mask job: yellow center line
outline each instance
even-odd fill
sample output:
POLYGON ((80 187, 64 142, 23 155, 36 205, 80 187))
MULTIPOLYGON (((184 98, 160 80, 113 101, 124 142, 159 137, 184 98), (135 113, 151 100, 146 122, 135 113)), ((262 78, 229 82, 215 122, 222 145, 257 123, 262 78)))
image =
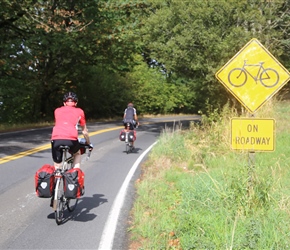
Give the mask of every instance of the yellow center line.
MULTIPOLYGON (((7 157, 0 158, 0 164, 1 164, 14 160, 30 155, 41 151, 49 149, 51 146, 51 144, 49 143, 44 145, 43 145, 26 151, 15 154, 10 156, 5 156, 7 157)), ((113 128, 101 130, 89 133, 90 137, 91 136, 107 132, 115 130, 122 128, 123 128, 123 126, 119 126, 113 128)))
MULTIPOLYGON (((26 151, 18 153, 14 155, 8 156, 1 158, 0 159, 0 164, 1 164, 27 156, 41 151, 49 149, 51 146, 51 144, 49 143, 44 145, 43 145, 26 151)), ((90 137, 91 136, 107 132, 123 128, 123 126, 117 126, 119 127, 108 128, 110 129, 105 129, 89 133, 90 137)), ((169 120, 163 120, 158 122, 165 122, 174 121, 171 119, 169 120)), ((155 122, 145 122, 141 124, 150 124, 155 122)), ((193 118, 184 118, 181 120, 186 120, 191 119, 193 118)), ((175 119, 174 120, 175 122, 175 119)))

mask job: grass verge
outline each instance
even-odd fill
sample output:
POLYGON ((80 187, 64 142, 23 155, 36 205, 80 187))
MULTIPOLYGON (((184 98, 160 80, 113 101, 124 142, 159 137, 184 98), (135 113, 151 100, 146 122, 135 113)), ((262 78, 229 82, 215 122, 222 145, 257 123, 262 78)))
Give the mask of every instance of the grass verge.
POLYGON ((133 208, 129 231, 131 243, 130 249, 286 249, 290 247, 290 228, 289 224, 290 210, 290 174, 289 165, 290 147, 288 146, 290 139, 289 131, 290 127, 290 103, 272 101, 263 107, 256 117, 263 118, 272 118, 276 120, 276 148, 274 152, 255 152, 254 165, 249 164, 249 152, 230 151, 230 119, 238 116, 226 106, 220 115, 213 111, 209 117, 204 117, 204 125, 200 127, 194 125, 187 131, 171 131, 165 130, 143 167, 142 177, 136 182, 137 197, 133 208))
POLYGON ((54 123, 52 122, 40 122, 38 123, 33 123, 15 124, 0 124, 0 133, 9 132, 20 131, 28 129, 32 129, 48 127, 53 126, 54 123))

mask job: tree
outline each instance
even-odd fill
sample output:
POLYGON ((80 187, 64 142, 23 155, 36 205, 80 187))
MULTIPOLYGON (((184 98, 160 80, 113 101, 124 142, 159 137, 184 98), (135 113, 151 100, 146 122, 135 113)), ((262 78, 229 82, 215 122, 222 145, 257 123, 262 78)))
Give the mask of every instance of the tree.
POLYGON ((185 112, 193 108, 190 105, 190 99, 193 97, 194 93, 189 92, 189 90, 185 84, 176 82, 168 82, 165 73, 159 71, 159 68, 149 67, 144 61, 141 55, 137 55, 135 59, 138 64, 134 68, 127 76, 126 81, 130 90, 132 98, 131 101, 133 101, 135 106, 138 107, 138 112, 141 114, 165 114, 185 112))
POLYGON ((150 0, 152 7, 152 13, 145 23, 143 30, 142 41, 146 50, 147 57, 156 60, 164 68, 169 78, 177 79, 180 78, 187 79, 187 82, 191 84, 190 89, 196 93, 195 97, 192 101, 197 109, 203 109, 207 99, 211 105, 222 105, 233 97, 225 91, 215 78, 215 73, 249 41, 253 37, 257 38, 277 57, 285 61, 282 55, 289 40, 286 42, 284 36, 285 26, 289 26, 288 18, 289 11, 285 1, 226 0, 214 1, 202 1, 198 0, 186 1, 170 0, 166 1, 156 0, 150 0), (284 12, 284 16, 279 15, 284 12))
MULTIPOLYGON (((83 71, 91 67, 106 68, 106 72, 123 72, 129 70, 132 63, 131 54, 138 51, 138 46, 133 42, 136 36, 131 27, 138 27, 138 18, 147 6, 141 1, 122 2, 116 1, 73 1, 69 0, 59 1, 55 0, 47 1, 5 1, 1 1, 0 22, 0 33, 7 38, 0 43, 1 61, 1 85, 9 88, 0 88, 0 95, 4 103, 6 115, 2 116, 6 120, 11 112, 8 92, 16 92, 15 85, 8 85, 13 80, 22 90, 22 95, 18 95, 21 105, 13 107, 18 114, 13 120, 36 120, 41 118, 52 117, 52 110, 57 105, 63 93, 68 90, 77 90, 84 84, 97 82, 84 77, 83 71), (27 110, 27 112, 21 112, 26 107, 36 107, 27 110)), ((89 76, 96 78, 93 74, 89 76)))

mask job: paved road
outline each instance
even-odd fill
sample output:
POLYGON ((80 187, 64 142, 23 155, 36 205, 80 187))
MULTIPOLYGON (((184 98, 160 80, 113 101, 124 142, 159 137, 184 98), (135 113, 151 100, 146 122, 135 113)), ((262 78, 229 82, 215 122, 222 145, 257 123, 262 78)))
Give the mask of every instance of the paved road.
MULTIPOLYGON (((126 146, 118 140, 120 128, 120 123, 96 123, 88 125, 92 141, 95 147, 89 161, 83 161, 82 168, 85 173, 85 181, 86 193, 80 200, 76 210, 72 214, 68 214, 69 221, 57 227, 54 218, 54 214, 49 205, 49 199, 43 199, 36 197, 34 189, 34 174, 39 167, 46 163, 52 163, 49 140, 52 128, 25 131, 4 134, 0 134, 0 249, 98 249, 102 240, 109 238, 108 234, 113 234, 112 249, 127 249, 126 232, 128 214, 131 208, 134 198, 134 182, 138 177, 140 173, 139 165, 145 160, 148 149, 158 138, 162 129, 166 126, 180 125, 178 121, 182 121, 182 127, 186 127, 190 121, 195 121, 198 116, 189 116, 185 117, 175 117, 144 119, 137 131, 136 152, 127 155, 124 151, 126 146), (117 218, 112 217, 112 210, 119 193, 131 172, 132 175, 128 183, 123 207, 117 218), (117 225, 116 231, 105 228, 109 220, 117 225), (139 159, 138 167, 133 169, 139 159), (107 237, 103 236, 105 231, 107 237)), ((105 244, 101 246, 109 246, 105 244)))

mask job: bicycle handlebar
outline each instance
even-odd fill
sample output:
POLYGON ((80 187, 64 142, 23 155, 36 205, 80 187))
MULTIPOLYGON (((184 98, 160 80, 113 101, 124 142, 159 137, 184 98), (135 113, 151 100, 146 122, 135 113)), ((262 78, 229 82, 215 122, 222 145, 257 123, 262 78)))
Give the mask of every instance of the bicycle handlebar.
POLYGON ((86 159, 87 161, 90 157, 91 153, 93 149, 93 145, 91 144, 80 144, 82 148, 89 149, 89 151, 87 155, 86 159))

